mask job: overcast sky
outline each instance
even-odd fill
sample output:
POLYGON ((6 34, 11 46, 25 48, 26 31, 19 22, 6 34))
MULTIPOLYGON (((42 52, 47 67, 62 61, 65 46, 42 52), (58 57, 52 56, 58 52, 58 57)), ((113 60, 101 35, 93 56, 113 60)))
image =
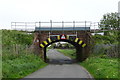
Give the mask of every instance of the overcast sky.
POLYGON ((117 12, 118 10, 118 1, 120 0, 0 0, 0 29, 10 29, 11 27, 11 22, 30 22, 43 21, 47 21, 51 20, 56 21, 89 21, 96 22, 100 21, 100 20, 104 14, 112 12, 117 12))

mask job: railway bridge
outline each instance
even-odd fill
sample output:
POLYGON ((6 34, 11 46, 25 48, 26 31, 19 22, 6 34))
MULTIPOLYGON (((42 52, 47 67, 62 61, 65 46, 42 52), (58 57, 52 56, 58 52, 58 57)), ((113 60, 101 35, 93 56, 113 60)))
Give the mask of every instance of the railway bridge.
MULTIPOLYGON (((34 39, 33 43, 34 47, 34 52, 39 55, 40 53, 40 56, 44 59, 45 63, 47 59, 46 54, 46 48, 53 43, 61 41, 67 42, 73 45, 76 49, 76 60, 79 61, 83 61, 89 56, 90 52, 90 46, 91 48, 90 43, 91 38, 90 27, 90 22, 85 21, 85 22, 74 21, 72 22, 55 22, 49 21, 51 22, 36 22, 35 21, 34 26, 33 23, 18 23, 21 24, 26 24, 23 26, 31 26, 31 25, 35 27, 34 34, 34 39), (44 25, 44 26, 42 25, 43 23, 44 25), (47 24, 49 25, 46 25, 47 24)), ((18 24, 17 22, 15 23, 16 22, 12 23, 12 26, 21 26, 16 24, 18 24)))

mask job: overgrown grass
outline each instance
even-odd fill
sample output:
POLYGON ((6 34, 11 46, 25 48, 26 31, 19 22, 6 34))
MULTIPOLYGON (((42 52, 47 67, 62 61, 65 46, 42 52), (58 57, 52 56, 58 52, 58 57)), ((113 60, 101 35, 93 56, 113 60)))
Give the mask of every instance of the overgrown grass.
POLYGON ((77 58, 76 57, 76 49, 58 49, 56 50, 62 53, 66 56, 68 56, 73 59, 77 58))
POLYGON ((46 66, 47 64, 42 61, 39 57, 33 54, 25 54, 27 55, 23 54, 21 55, 20 55, 16 58, 11 60, 7 60, 3 61, 3 66, 2 64, 3 70, 2 75, 3 73, 3 78, 22 78, 35 71, 46 66))
POLYGON ((33 34, 27 34, 27 33, 22 31, 8 30, 2 30, 2 72, 3 78, 22 78, 31 73, 37 70, 46 66, 47 64, 43 61, 42 60, 39 56, 35 55, 31 52, 29 51, 29 47, 32 43, 33 39, 33 34))
POLYGON ((93 75, 94 78, 118 78, 118 59, 112 58, 105 58, 95 57, 91 57, 89 58, 79 64, 83 66, 93 75))

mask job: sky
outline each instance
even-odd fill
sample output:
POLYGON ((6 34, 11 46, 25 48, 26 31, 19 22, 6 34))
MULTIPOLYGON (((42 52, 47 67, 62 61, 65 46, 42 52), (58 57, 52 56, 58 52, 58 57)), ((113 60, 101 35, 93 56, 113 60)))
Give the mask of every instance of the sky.
POLYGON ((0 0, 0 29, 11 29, 11 22, 32 22, 47 21, 51 21, 49 20, 56 21, 86 21, 99 22, 104 14, 114 12, 118 12, 118 4, 119 0, 0 0))

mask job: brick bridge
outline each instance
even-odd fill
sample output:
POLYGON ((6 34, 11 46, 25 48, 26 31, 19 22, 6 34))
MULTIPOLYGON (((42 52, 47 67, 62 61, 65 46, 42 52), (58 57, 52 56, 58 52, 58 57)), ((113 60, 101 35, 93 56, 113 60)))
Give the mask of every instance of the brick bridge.
MULTIPOLYGON (((34 52, 42 57, 46 63, 47 58, 46 60, 46 49, 50 44, 61 41, 67 42, 73 45, 76 49, 76 60, 78 61, 82 61, 84 60, 89 56, 90 52, 90 45, 91 39, 90 26, 89 22, 85 21, 86 22, 74 22, 76 21, 70 22, 55 22, 49 21, 51 22, 36 22, 35 24, 34 39, 33 43, 34 47, 34 52), (47 25, 41 26, 43 25, 41 24, 49 24, 47 25), (60 24, 59 25, 59 26, 57 25, 57 26, 53 24, 60 24)), ((30 26, 29 23, 24 23, 25 25, 30 26)), ((16 25, 11 25, 16 27, 17 25, 17 23, 14 24, 16 25)))
POLYGON ((81 27, 63 27, 63 25, 59 27, 52 27, 52 23, 51 22, 51 27, 36 27, 35 30, 35 34, 34 43, 37 47, 37 49, 36 53, 41 54, 42 58, 46 61, 46 49, 50 44, 61 41, 67 42, 73 45, 76 49, 76 60, 78 61, 82 61, 84 60, 89 56, 90 52, 90 27, 85 27, 87 26, 81 27))

